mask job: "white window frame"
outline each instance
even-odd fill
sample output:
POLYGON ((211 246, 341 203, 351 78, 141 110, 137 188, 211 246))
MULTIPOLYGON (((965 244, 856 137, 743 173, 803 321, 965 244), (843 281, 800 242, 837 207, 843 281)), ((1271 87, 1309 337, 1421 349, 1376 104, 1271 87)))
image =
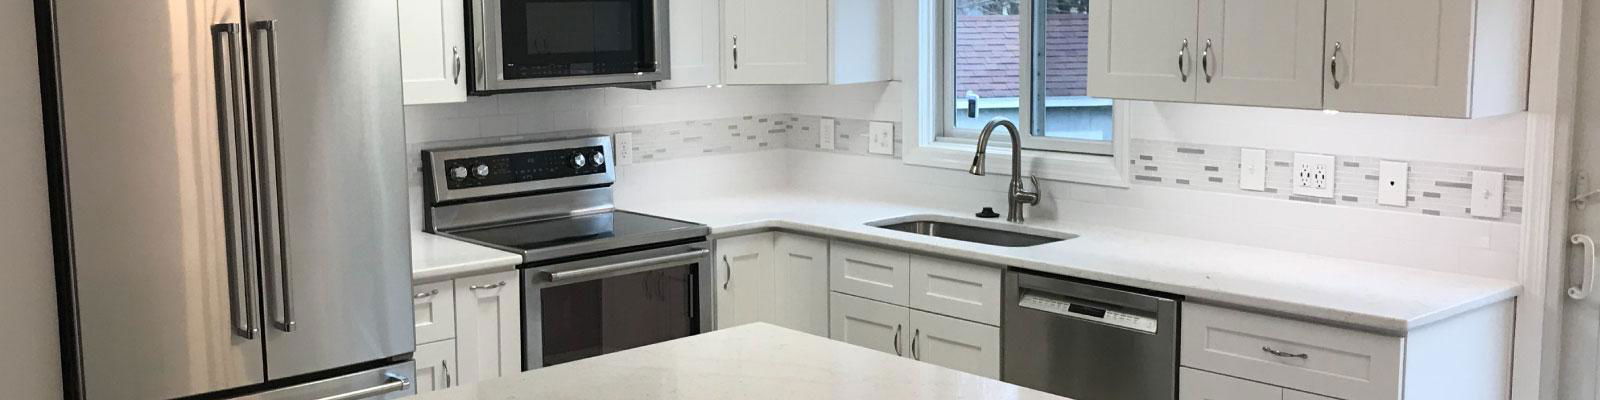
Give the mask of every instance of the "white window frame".
MULTIPOLYGON (((902 102, 902 119, 906 133, 904 164, 962 170, 970 168, 976 140, 946 133, 953 128, 954 107, 946 99, 947 82, 953 83, 953 59, 945 60, 952 43, 947 43, 948 31, 953 29, 954 9, 949 0, 911 1, 914 7, 897 7, 897 59, 895 67, 905 98, 914 100, 902 102)), ((1024 173, 1043 179, 1122 188, 1129 187, 1129 107, 1123 100, 1113 100, 1113 135, 1108 151, 1079 152, 1024 148, 1024 173)), ((987 171, 993 174, 1011 174, 1009 137, 1000 133, 990 143, 987 171)), ((1024 144, 1031 148, 1050 139, 1029 135, 1024 144)), ((1031 59, 1019 66, 1032 74, 1031 59)), ((1023 88, 1030 96, 1032 88, 1023 88)), ((1030 1, 1022 6, 1032 8, 1030 1)))

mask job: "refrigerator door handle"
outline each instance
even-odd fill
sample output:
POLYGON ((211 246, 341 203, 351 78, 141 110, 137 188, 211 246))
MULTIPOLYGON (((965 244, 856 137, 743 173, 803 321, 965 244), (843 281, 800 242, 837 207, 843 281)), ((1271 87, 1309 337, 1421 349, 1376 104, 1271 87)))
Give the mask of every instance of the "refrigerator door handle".
POLYGON ((249 204, 249 173, 243 153, 248 153, 241 110, 243 106, 242 93, 239 83, 243 74, 239 72, 241 56, 240 24, 223 23, 212 25, 213 68, 216 87, 218 128, 222 174, 222 187, 229 284, 229 300, 232 317, 230 327, 234 334, 245 339, 253 339, 259 332, 252 300, 254 293, 250 266, 254 264, 252 242, 252 221, 249 204))
POLYGON ((277 19, 251 22, 252 33, 263 34, 264 52, 261 57, 257 57, 257 90, 264 98, 257 102, 258 156, 264 173, 260 182, 263 230, 262 230, 264 265, 268 272, 270 290, 276 293, 276 298, 269 302, 273 309, 271 322, 274 327, 284 332, 293 332, 296 326, 291 295, 292 283, 288 264, 287 239, 283 227, 281 143, 280 136, 277 19))
POLYGON ((401 391, 406 389, 411 386, 411 381, 401 376, 389 374, 386 379, 386 383, 341 394, 323 397, 317 400, 356 400, 373 398, 385 394, 401 391))

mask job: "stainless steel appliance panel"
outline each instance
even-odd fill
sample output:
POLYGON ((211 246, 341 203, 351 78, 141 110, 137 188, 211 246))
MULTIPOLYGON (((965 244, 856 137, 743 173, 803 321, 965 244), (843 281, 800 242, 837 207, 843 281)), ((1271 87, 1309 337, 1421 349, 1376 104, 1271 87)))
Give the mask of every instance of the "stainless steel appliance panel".
POLYGON ((505 18, 527 18, 522 15, 505 16, 502 11, 502 0, 469 0, 470 24, 468 33, 473 49, 469 59, 472 94, 482 94, 568 87, 583 87, 638 84, 671 79, 670 62, 661 62, 670 59, 668 0, 649 0, 654 11, 653 20, 654 53, 656 61, 656 70, 652 72, 570 76, 523 79, 509 79, 501 67, 508 60, 504 50, 507 41, 504 35, 505 18))
POLYGON ((1008 271, 1004 274, 1002 349, 1002 381, 1080 400, 1171 400, 1177 397, 1177 352, 1179 301, 1171 298, 1028 272, 1008 271))
POLYGON ((415 363, 411 360, 402 363, 374 369, 347 374, 339 376, 240 397, 236 400, 299 400, 308 399, 331 400, 389 400, 415 395, 415 363))
POLYGON ((404 132, 400 83, 397 4, 390 0, 251 0, 246 3, 252 47, 257 126, 261 147, 263 185, 278 187, 277 198, 262 196, 263 265, 268 379, 276 379, 414 352, 414 337, 410 297, 411 282, 404 132))
POLYGON ((238 0, 166 2, 107 0, 59 0, 54 2, 64 156, 70 200, 77 334, 80 356, 76 363, 84 396, 91 399, 168 398, 209 392, 263 382, 265 364, 260 336, 258 273, 249 260, 247 189, 249 133, 243 125, 246 106, 240 9, 238 0))

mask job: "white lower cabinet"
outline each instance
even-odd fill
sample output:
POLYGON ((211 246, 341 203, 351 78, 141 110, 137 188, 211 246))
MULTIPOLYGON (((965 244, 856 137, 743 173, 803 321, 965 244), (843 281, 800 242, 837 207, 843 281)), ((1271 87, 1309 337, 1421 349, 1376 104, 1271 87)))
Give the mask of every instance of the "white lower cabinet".
POLYGON ((458 385, 454 380, 457 366, 457 349, 455 340, 445 340, 426 344, 418 345, 413 356, 416 366, 415 385, 417 394, 425 393, 449 388, 458 385))
POLYGON ((1279 387, 1188 368, 1180 368, 1179 375, 1179 400, 1284 400, 1285 389, 1279 387))
POLYGON ((414 286, 413 294, 415 339, 418 344, 434 342, 455 337, 456 329, 453 285, 451 281, 443 281, 414 286))
POLYGON ((820 336, 828 336, 828 262, 829 246, 826 240, 808 236, 777 232, 767 232, 721 239, 716 242, 716 279, 717 325, 719 329, 757 322, 765 322, 820 336))
POLYGON ((998 379, 1000 366, 1000 333, 998 327, 981 324, 840 293, 832 293, 831 298, 831 331, 833 339, 860 346, 986 377, 998 379))
POLYGON ((907 306, 991 325, 999 325, 1002 275, 1000 268, 991 267, 921 256, 911 256, 910 262, 907 306))
POLYGON ((456 376, 461 385, 498 377, 513 375, 521 371, 522 347, 520 288, 519 274, 516 270, 499 273, 457 279, 455 283, 458 357, 460 368, 456 376))
POLYGON ((918 360, 998 380, 1000 376, 1000 328, 916 310, 909 309, 909 328, 911 335, 908 355, 918 360))

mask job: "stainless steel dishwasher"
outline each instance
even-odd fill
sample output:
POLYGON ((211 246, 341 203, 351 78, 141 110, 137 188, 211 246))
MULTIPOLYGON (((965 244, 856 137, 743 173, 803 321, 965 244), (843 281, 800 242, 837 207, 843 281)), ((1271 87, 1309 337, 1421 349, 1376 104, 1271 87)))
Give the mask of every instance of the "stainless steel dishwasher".
POLYGON ((1174 296, 1023 271, 1006 271, 1004 284, 1002 362, 1002 381, 1080 400, 1176 400, 1178 365, 1178 324, 1180 301, 1174 296))

